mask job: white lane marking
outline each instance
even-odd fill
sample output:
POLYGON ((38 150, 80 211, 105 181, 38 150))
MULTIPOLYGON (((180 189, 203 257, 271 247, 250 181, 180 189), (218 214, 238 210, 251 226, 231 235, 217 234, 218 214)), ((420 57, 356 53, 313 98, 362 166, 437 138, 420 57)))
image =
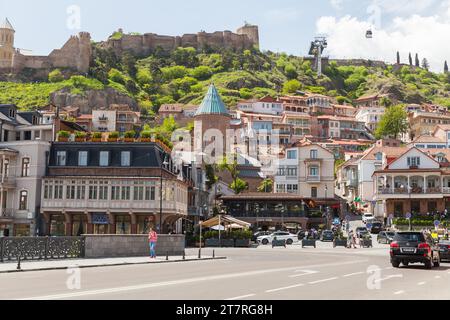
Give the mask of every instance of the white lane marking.
POLYGON ((334 277, 332 278, 324 279, 311 282, 309 282, 310 285, 315 284, 331 281, 339 279, 337 278, 339 277, 334 277))
POLYGON ((296 284, 298 285, 294 285, 286 287, 279 288, 275 289, 267 290, 264 292, 269 293, 278 292, 279 291, 291 289, 304 286, 304 284, 296 284))
POLYGON ((159 287, 192 283, 235 278, 262 275, 273 273, 287 272, 297 270, 301 268, 314 268, 345 265, 356 264, 369 261, 367 260, 355 260, 357 261, 352 261, 340 263, 320 264, 318 265, 300 266, 285 268, 271 269, 239 273, 193 278, 156 283, 152 283, 140 285, 93 290, 77 292, 72 292, 63 294, 59 294, 18 299, 21 300, 54 300, 63 299, 86 296, 132 291, 150 289, 159 287))
POLYGON ((435 276, 435 279, 440 279, 442 277, 440 276, 435 276))
POLYGON ((394 278, 403 278, 403 275, 401 274, 397 274, 399 275, 392 275, 385 278, 378 279, 373 282, 380 282, 388 280, 394 278))
POLYGON ((406 292, 402 290, 395 292, 394 295, 398 295, 403 294, 406 292))
POLYGON ((395 268, 392 267, 388 267, 383 270, 391 270, 395 268))
POLYGON ((355 273, 347 274, 342 277, 349 277, 357 275, 365 274, 365 272, 357 272, 355 273))
POLYGON ((315 274, 319 273, 319 271, 307 270, 298 270, 295 272, 303 272, 302 274, 298 274, 289 276, 290 278, 294 278, 303 276, 315 274))
POLYGON ((419 282, 418 285, 421 286, 426 284, 426 282, 419 282))
POLYGON ((224 300, 227 301, 239 300, 243 299, 256 296, 256 294, 247 294, 249 295, 245 295, 237 297, 226 299, 224 300))

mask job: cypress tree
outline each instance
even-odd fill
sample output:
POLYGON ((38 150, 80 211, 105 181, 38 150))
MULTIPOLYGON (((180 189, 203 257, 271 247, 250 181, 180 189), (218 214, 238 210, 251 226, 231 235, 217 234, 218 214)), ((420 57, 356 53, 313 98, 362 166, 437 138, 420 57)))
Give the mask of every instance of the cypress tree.
POLYGON ((444 65, 444 73, 448 73, 449 71, 448 65, 446 60, 445 62, 444 65))
POLYGON ((417 53, 416 52, 415 61, 415 65, 416 67, 420 67, 420 63, 419 58, 417 53))
POLYGON ((398 50, 397 53, 397 64, 400 64, 401 60, 400 62, 400 54, 398 50))
POLYGON ((412 66, 413 64, 412 57, 411 53, 409 53, 409 65, 412 66))

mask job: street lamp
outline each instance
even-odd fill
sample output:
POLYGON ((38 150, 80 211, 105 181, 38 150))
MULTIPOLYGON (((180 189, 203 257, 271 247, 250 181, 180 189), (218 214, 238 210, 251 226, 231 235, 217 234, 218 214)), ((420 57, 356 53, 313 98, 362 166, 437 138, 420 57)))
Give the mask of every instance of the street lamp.
POLYGON ((163 206, 163 199, 162 195, 163 185, 163 167, 167 167, 169 163, 167 159, 168 159, 166 154, 164 160, 164 161, 161 165, 160 172, 161 170, 160 179, 160 216, 159 231, 161 235, 163 232, 162 222, 163 206))

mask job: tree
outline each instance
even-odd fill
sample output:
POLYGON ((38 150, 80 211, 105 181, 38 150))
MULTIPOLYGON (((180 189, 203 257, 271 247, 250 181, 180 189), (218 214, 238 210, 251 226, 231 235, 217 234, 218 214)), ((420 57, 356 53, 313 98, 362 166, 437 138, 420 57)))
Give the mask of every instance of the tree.
POLYGON ((387 97, 382 97, 380 100, 380 105, 384 107, 390 107, 392 105, 392 101, 387 97))
POLYGON ((413 64, 412 57, 411 53, 409 53, 409 65, 412 66, 413 64))
POLYGON ((271 193, 273 190, 273 180, 271 179, 266 179, 262 181, 262 182, 258 188, 258 192, 267 193, 271 193))
POLYGON ((48 78, 49 82, 56 83, 56 82, 60 82, 64 80, 64 77, 61 71, 62 70, 56 69, 49 73, 48 78))
POLYGON ((239 178, 237 178, 230 186, 233 191, 237 194, 239 194, 248 189, 248 182, 245 181, 239 178))
POLYGON ((377 129, 375 133, 376 138, 379 139, 386 137, 390 137, 396 139, 402 134, 406 133, 408 130, 408 124, 407 113, 405 110, 404 105, 395 105, 387 108, 385 115, 381 119, 377 129))
POLYGON ((292 94, 296 93, 296 91, 300 90, 301 86, 301 84, 298 80, 294 79, 284 83, 283 88, 283 93, 286 94, 292 94))
POLYGON ((416 67, 420 67, 420 62, 418 54, 416 52, 415 59, 415 65, 416 67))
POLYGON ((136 76, 137 71, 136 64, 136 60, 134 56, 130 53, 129 52, 125 52, 122 57, 122 61, 123 70, 127 72, 132 78, 135 78, 136 76))
POLYGON ((449 71, 448 65, 446 60, 445 62, 444 65, 444 73, 448 73, 449 71))
POLYGON ((422 68, 428 71, 430 66, 427 59, 425 57, 422 61, 422 68))
POLYGON ((195 48, 191 47, 183 48, 184 47, 179 47, 173 51, 171 55, 172 60, 178 65, 181 65, 190 68, 196 67, 198 65, 197 52, 195 48))
POLYGON ((401 60, 400 59, 400 54, 398 50, 397 53, 397 64, 400 64, 401 60))
POLYGON ((229 172, 231 176, 233 181, 230 185, 230 188, 237 194, 241 193, 243 191, 247 188, 248 188, 248 183, 239 178, 239 173, 238 167, 237 156, 235 153, 233 156, 233 161, 231 162, 228 161, 227 157, 224 157, 218 165, 219 170, 223 171, 227 171, 229 172))

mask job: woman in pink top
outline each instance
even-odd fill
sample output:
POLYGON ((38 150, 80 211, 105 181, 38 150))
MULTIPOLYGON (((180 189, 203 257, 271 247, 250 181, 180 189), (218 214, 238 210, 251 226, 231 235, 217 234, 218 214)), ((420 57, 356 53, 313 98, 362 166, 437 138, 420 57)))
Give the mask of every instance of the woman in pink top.
POLYGON ((154 228, 150 228, 150 231, 148 237, 150 249, 150 254, 151 258, 156 258, 156 254, 155 249, 158 238, 158 234, 152 229, 154 228))

